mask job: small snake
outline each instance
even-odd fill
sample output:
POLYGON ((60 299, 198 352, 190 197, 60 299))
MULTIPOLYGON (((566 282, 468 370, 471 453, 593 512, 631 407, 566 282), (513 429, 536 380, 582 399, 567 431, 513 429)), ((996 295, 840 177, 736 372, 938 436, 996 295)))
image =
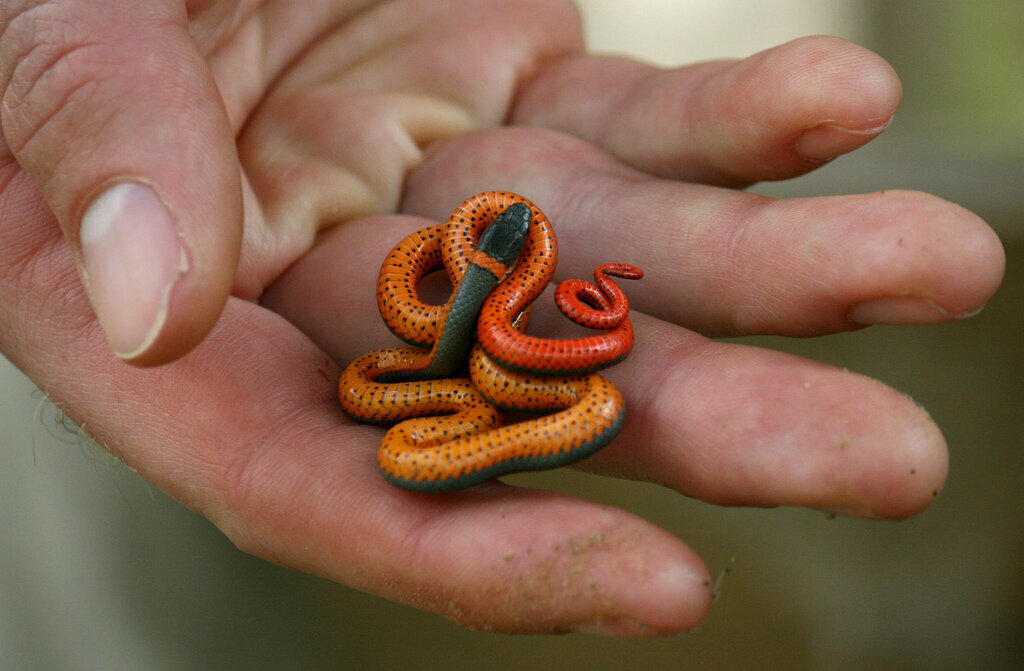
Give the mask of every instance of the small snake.
POLYGON ((339 399, 344 410, 355 419, 366 423, 395 424, 383 437, 377 460, 385 477, 397 486, 417 491, 443 492, 459 489, 512 472, 559 467, 598 451, 616 435, 626 417, 621 392, 593 371, 625 358, 634 340, 624 293, 607 277, 641 278, 641 270, 624 264, 608 264, 595 271, 596 286, 577 280, 560 284, 555 300, 565 315, 590 328, 610 329, 608 333, 561 341, 524 335, 529 304, 540 294, 554 273, 557 251, 553 230, 545 215, 525 198, 512 193, 491 191, 472 197, 455 210, 446 224, 428 227, 407 236, 387 255, 378 277, 377 296, 382 317, 394 333, 417 348, 386 348, 364 355, 348 366, 339 383, 339 399), (421 278, 443 266, 455 287, 445 305, 427 304, 418 294, 421 278), (540 415, 505 427, 503 409, 540 415), (451 377, 467 359, 471 380, 451 377))

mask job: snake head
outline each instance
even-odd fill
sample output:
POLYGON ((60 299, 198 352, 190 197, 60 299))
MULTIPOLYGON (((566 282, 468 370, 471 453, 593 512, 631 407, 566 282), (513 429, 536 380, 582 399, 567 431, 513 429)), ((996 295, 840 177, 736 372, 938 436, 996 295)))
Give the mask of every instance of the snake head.
POLYGON ((518 202, 513 204, 499 214, 483 232, 477 246, 477 250, 484 253, 505 266, 511 265, 519 254, 525 242, 532 217, 532 212, 530 207, 524 203, 518 202))

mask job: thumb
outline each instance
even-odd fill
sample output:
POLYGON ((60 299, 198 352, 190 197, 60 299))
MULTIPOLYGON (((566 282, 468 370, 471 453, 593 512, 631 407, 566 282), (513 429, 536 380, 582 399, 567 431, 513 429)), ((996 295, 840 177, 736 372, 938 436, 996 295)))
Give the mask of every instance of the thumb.
POLYGON ((72 250, 92 304, 115 354, 132 363, 148 366, 169 361, 188 351, 203 338, 216 321, 230 291, 239 252, 242 216, 240 171, 231 127, 212 74, 187 32, 187 16, 181 2, 170 0, 15 0, 0 10, 0 111, 4 140, 14 157, 33 179, 59 221, 72 250))

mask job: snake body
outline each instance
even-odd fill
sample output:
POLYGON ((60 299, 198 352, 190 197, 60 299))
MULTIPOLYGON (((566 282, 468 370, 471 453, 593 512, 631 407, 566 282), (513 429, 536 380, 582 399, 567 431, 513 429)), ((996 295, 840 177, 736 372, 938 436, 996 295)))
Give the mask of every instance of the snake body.
POLYGON ((488 294, 503 277, 522 249, 532 216, 530 208, 522 203, 515 203, 500 213, 482 233, 477 247, 469 256, 469 260, 444 310, 445 317, 431 336, 433 347, 429 353, 421 353, 414 358, 423 360, 411 362, 409 366, 385 371, 379 381, 408 381, 434 379, 448 377, 464 362, 472 345, 477 314, 488 294))
POLYGON ((469 199, 453 212, 447 223, 417 231, 399 242, 384 261, 378 280, 378 303, 384 321, 401 339, 419 347, 378 349, 349 364, 338 385, 342 408, 358 421, 393 425, 384 436, 377 458, 384 477, 400 487, 417 491, 439 492, 457 490, 510 472, 557 467, 587 456, 610 442, 625 420, 625 406, 619 390, 594 371, 626 356, 634 340, 625 297, 608 275, 635 279, 643 274, 634 267, 611 263, 595 271, 596 286, 580 282, 561 285, 555 296, 562 311, 583 325, 611 330, 607 333, 567 340, 544 339, 524 334, 524 312, 546 286, 554 271, 558 251, 550 223, 539 209, 523 197, 507 192, 486 192, 469 199), (443 266, 455 286, 451 298, 441 307, 423 302, 417 290, 421 278, 443 266), (505 426, 503 409, 542 415, 505 426), (469 349, 469 380, 449 377, 462 365, 469 349))

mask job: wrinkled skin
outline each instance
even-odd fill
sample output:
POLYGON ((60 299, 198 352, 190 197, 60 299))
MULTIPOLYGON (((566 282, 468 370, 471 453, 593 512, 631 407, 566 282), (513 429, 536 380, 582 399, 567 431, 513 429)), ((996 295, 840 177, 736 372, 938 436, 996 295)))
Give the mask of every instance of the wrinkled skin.
POLYGON ((865 143, 883 130, 900 100, 900 83, 885 61, 854 45, 831 38, 801 39, 736 62, 715 62, 665 71, 623 59, 585 55, 573 7, 557 0, 430 2, 285 1, 15 0, 0 7, 0 343, 4 353, 111 452, 186 505, 208 517, 244 551, 450 617, 471 627, 523 632, 584 631, 645 636, 693 628, 706 615, 712 594, 707 569, 685 542, 624 511, 568 497, 493 483, 445 496, 414 495, 386 485, 373 461, 381 429, 353 424, 336 406, 338 368, 366 351, 392 342, 374 309, 376 267, 392 244, 407 232, 444 218, 463 198, 491 187, 516 191, 537 202, 557 226, 561 277, 586 277, 599 262, 624 261, 644 267, 646 279, 629 287, 639 341, 630 359, 609 374, 626 395, 631 417, 618 440, 582 467, 611 476, 650 480, 712 503, 755 506, 798 505, 858 516, 900 519, 932 502, 947 476, 946 443, 922 409, 878 381, 783 354, 709 340, 708 336, 760 333, 816 336, 878 323, 934 323, 970 314, 983 306, 1002 278, 1003 252, 991 229, 966 210, 923 193, 899 192, 781 201, 735 190, 758 180, 795 177, 865 143), (190 264, 171 291, 163 325, 149 345, 123 361, 110 352, 111 310, 96 317, 83 281, 79 227, 85 206, 113 178, 153 184, 175 219, 190 264))

